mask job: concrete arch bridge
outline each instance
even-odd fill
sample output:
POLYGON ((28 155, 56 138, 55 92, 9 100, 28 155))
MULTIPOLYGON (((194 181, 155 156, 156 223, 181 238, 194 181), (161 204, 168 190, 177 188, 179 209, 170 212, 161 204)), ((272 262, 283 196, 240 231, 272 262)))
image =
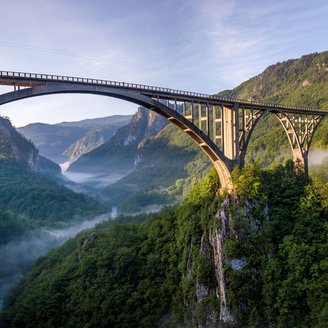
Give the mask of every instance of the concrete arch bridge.
POLYGON ((234 166, 243 166, 250 138, 255 127, 262 116, 272 112, 282 125, 289 141, 294 160, 299 160, 307 172, 308 165, 308 154, 313 136, 318 126, 324 117, 328 116, 328 109, 297 108, 228 98, 218 96, 131 83, 94 79, 20 72, 0 71, 0 85, 14 86, 14 91, 6 93, 0 95, 0 105, 26 98, 52 94, 75 93, 94 94, 122 99, 145 107, 157 113, 176 125, 191 137, 210 158, 218 173, 222 188, 231 188, 230 175, 234 166))

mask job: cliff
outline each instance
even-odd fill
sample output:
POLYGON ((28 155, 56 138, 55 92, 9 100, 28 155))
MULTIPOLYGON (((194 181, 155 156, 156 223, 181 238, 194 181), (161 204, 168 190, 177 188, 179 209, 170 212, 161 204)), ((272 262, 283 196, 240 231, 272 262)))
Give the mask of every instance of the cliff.
POLYGON ((18 162, 26 166, 30 169, 34 171, 53 175, 60 174, 61 171, 59 166, 51 161, 41 156, 40 156, 39 152, 32 143, 23 137, 12 125, 8 118, 0 117, 0 159, 14 159, 18 162))

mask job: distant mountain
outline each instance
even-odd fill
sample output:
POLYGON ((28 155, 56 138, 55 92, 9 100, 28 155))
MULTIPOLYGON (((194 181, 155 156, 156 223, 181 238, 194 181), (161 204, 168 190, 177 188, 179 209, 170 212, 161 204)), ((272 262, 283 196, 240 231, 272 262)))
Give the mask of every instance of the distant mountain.
POLYGON ((114 135, 116 131, 116 127, 110 126, 100 126, 95 128, 89 132, 88 132, 68 147, 63 153, 67 158, 70 163, 71 163, 78 159, 82 155, 91 151, 96 148, 97 148, 105 143, 114 135))
POLYGON ((46 158, 42 156, 40 156, 39 152, 31 142, 27 140, 19 133, 16 130, 12 125, 9 119, 0 116, 0 160, 4 160, 13 159, 28 168, 34 171, 52 175, 60 174, 61 171, 59 166, 46 158))
POLYGON ((196 180, 202 178, 211 164, 207 157, 203 154, 190 138, 159 115, 140 107, 138 111, 130 121, 128 125, 118 130, 116 134, 105 144, 82 156, 68 168, 67 174, 83 174, 91 178, 84 181, 88 185, 98 189, 108 206, 118 206, 121 212, 133 212, 148 209, 156 209, 160 205, 173 203, 184 198, 196 180))
POLYGON ((27 138, 31 140, 39 150, 41 154, 57 163, 62 163, 67 161, 71 162, 75 160, 82 154, 92 149, 109 140, 110 137, 115 134, 118 128, 126 125, 131 116, 127 115, 116 115, 112 116, 85 120, 74 122, 64 122, 56 124, 33 123, 16 129, 27 138))
POLYGON ((137 113, 132 117, 127 125, 119 129, 115 135, 108 142, 97 148, 82 156, 69 167, 68 171, 72 172, 95 173, 107 173, 115 171, 120 172, 127 172, 133 169, 139 143, 145 138, 155 135, 167 124, 167 121, 162 117, 144 108, 139 108, 137 113))

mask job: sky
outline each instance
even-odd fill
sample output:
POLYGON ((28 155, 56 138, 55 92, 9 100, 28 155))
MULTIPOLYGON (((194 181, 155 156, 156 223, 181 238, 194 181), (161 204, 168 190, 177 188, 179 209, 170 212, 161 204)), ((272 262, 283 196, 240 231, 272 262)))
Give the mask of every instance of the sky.
MULTIPOLYGON (((0 24, 0 70, 75 76, 138 83, 211 94, 235 87, 244 81, 262 72, 267 66, 310 53, 328 50, 328 2, 324 0, 251 0, 114 0, 0 0, 1 15, 0 24)), ((14 102, 0 107, 0 115, 9 117, 17 128, 32 122, 54 123, 120 114, 130 114, 136 111, 136 105, 107 97, 75 94, 44 96, 14 102)), ((9 87, 0 87, 0 93, 10 92, 9 87)))

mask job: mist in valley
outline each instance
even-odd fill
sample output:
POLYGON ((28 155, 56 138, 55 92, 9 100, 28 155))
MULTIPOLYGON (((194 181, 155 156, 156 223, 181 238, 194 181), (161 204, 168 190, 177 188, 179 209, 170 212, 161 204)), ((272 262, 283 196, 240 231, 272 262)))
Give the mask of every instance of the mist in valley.
POLYGON ((310 150, 308 158, 310 167, 311 166, 316 165, 319 165, 323 163, 328 161, 328 149, 320 149, 317 148, 310 150))
POLYGON ((116 208, 113 208, 111 213, 105 214, 83 221, 62 229, 41 229, 27 233, 20 239, 0 246, 0 309, 6 296, 6 295, 13 283, 18 282, 31 267, 37 258, 45 254, 51 249, 62 244, 70 238, 74 237, 83 230, 92 228, 102 222, 115 218, 117 214, 116 208))
POLYGON ((62 174, 68 179, 78 184, 87 185, 91 186, 95 189, 101 189, 116 182, 128 174, 110 173, 109 171, 108 174, 93 174, 89 173, 77 172, 63 171, 62 174))

